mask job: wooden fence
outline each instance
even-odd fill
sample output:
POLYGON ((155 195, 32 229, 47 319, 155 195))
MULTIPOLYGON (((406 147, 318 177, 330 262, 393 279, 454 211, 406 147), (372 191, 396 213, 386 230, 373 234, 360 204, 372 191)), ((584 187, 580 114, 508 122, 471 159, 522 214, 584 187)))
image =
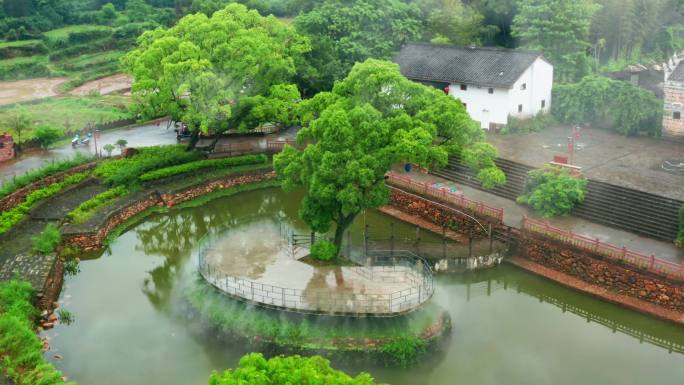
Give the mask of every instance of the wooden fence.
POLYGON ((461 193, 451 192, 444 188, 440 188, 425 182, 419 182, 407 177, 399 175, 390 171, 387 175, 387 180, 390 184, 405 188, 409 190, 420 194, 426 197, 435 198, 446 203, 452 204, 458 207, 470 210, 478 214, 493 218, 503 224, 504 213, 504 209, 492 207, 482 202, 472 200, 467 198, 461 193))
POLYGON ((592 238, 569 231, 554 227, 547 222, 538 221, 527 217, 523 217, 522 224, 522 230, 542 235, 573 246, 583 250, 603 256, 610 259, 626 263, 639 268, 644 269, 652 273, 672 279, 684 280, 684 263, 679 264, 665 260, 657 258, 653 255, 649 256, 629 249, 625 247, 620 247, 607 243, 601 241, 597 238, 592 238))

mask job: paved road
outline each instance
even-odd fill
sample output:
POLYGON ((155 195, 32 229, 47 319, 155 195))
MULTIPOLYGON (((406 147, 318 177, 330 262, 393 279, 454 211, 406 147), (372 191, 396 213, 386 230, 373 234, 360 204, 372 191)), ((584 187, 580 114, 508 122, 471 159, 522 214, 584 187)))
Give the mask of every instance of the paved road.
MULTIPOLYGON (((24 153, 19 157, 11 161, 0 163, 0 183, 10 179, 15 176, 21 175, 30 170, 37 168, 50 161, 63 159, 72 156, 77 152, 86 153, 94 153, 94 144, 92 141, 88 147, 80 147, 75 149, 69 144, 46 151, 40 150, 36 150, 24 153)), ((128 141, 128 145, 133 147, 138 146, 147 146, 161 144, 171 144, 176 143, 176 135, 172 128, 167 130, 167 125, 165 122, 158 126, 155 124, 148 124, 120 129, 110 130, 103 132, 97 142, 99 148, 108 143, 114 144, 118 139, 124 139, 128 141)), ((119 150, 115 150, 115 155, 119 150)))

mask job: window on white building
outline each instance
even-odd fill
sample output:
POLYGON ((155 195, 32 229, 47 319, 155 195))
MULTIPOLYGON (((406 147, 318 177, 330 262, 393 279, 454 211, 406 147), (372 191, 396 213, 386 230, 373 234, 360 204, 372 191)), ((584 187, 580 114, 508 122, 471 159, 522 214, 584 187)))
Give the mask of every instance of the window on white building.
POLYGON ((677 120, 681 119, 681 112, 677 111, 676 111, 674 112, 673 113, 673 119, 677 120))
POLYGON ((493 94, 494 93, 494 89, 492 88, 488 88, 488 92, 489 94, 493 94))
POLYGON ((523 83, 521 86, 521 90, 526 90, 527 86, 526 83, 523 83))
POLYGON ((466 84, 462 84, 461 83, 460 88, 462 91, 466 91, 467 90, 467 86, 466 84))
POLYGON ((542 109, 545 108, 546 104, 545 100, 542 100, 541 103, 541 107, 542 109))
POLYGON ((518 106, 518 113, 522 113, 523 109, 523 105, 521 104, 519 105, 518 106))

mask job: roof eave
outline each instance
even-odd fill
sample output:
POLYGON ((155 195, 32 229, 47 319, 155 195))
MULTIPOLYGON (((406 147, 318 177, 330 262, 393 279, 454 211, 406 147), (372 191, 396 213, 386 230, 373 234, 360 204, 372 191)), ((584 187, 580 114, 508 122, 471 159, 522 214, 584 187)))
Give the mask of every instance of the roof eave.
POLYGON ((403 74, 406 78, 411 80, 418 81, 422 81, 437 82, 453 84, 464 84, 477 86, 482 87, 488 87, 508 89, 512 89, 515 83, 507 84, 499 84, 479 82, 469 82, 460 80, 452 79, 446 79, 430 78, 414 76, 403 74))

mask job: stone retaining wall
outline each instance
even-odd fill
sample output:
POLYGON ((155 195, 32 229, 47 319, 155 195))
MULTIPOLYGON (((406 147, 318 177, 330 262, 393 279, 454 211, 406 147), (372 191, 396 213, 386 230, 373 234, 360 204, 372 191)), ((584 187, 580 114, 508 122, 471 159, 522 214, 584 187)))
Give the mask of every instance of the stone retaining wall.
POLYGON ((8 211, 24 201, 27 195, 36 190, 63 180, 68 176, 93 169, 97 164, 97 162, 90 162, 50 176, 41 179, 35 182, 15 191, 0 199, 0 211, 8 211))
POLYGON ((577 278, 592 285, 604 288, 618 294, 622 294, 655 304, 664 308, 684 312, 684 283, 671 281, 627 265, 620 265, 614 262, 605 260, 599 256, 540 236, 527 233, 523 233, 520 240, 520 255, 532 261, 541 265, 577 278))
POLYGON ((101 248, 105 240, 111 231, 135 216, 153 207, 161 206, 172 207, 181 203, 192 200, 215 191, 241 185, 273 179, 277 176, 271 169, 250 174, 230 175, 216 180, 208 181, 200 185, 191 187, 180 191, 160 194, 155 190, 123 207, 109 213, 102 223, 93 230, 89 231, 70 233, 63 234, 63 244, 79 247, 84 250, 92 250, 101 248))
POLYGON ((406 213, 425 219, 442 227, 446 227, 450 230, 457 233, 468 235, 472 234, 473 238, 482 238, 486 237, 488 232, 466 215, 477 219, 485 228, 491 223, 494 230, 504 230, 505 226, 495 222, 490 222, 491 218, 480 216, 478 214, 466 209, 450 209, 449 207, 419 197, 401 190, 391 189, 390 205, 395 207, 406 213))

